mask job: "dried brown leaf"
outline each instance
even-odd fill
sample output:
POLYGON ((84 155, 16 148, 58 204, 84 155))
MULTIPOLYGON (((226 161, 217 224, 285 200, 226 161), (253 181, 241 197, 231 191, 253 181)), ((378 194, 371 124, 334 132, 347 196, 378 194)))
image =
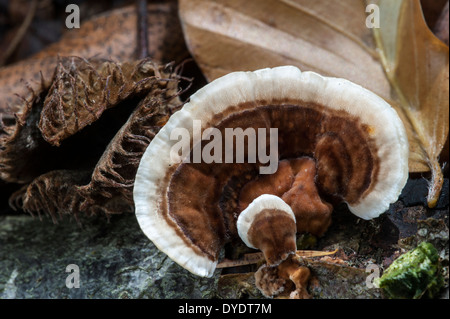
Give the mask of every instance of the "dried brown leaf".
MULTIPOLYGON (((83 60, 81 64, 73 64, 72 73, 85 76, 83 72, 88 65, 90 71, 96 70, 101 75, 102 69, 107 66, 111 72, 121 70, 127 82, 117 86, 106 101, 109 103, 106 111, 103 103, 93 103, 91 107, 94 114, 99 113, 98 117, 90 117, 91 113, 76 103, 79 92, 62 86, 49 93, 66 97, 57 100, 46 113, 42 96, 37 97, 29 103, 20 116, 14 132, 9 138, 0 142, 5 142, 0 150, 0 172, 5 180, 26 184, 10 197, 10 206, 32 213, 48 214, 55 220, 58 215, 69 214, 76 216, 82 212, 90 215, 98 213, 113 214, 130 212, 134 209, 132 195, 135 175, 142 155, 148 145, 176 107, 180 105, 178 86, 180 78, 173 70, 171 65, 160 65, 145 59, 140 61, 120 64, 109 62, 97 64, 97 59, 93 63, 83 60), (45 123, 53 123, 47 117, 54 116, 54 112, 67 109, 73 110, 73 119, 70 113, 65 112, 60 126, 52 126, 38 127, 38 123, 47 118, 45 123), (60 137, 58 133, 63 132, 59 145, 52 145, 43 137, 48 127, 55 128, 55 136, 60 137), (74 122, 90 121, 89 125, 69 131, 65 129, 74 122), (127 93, 122 96, 116 93, 123 87, 127 93), (140 84, 136 86, 135 79, 140 84)), ((95 86, 93 96, 105 90, 100 80, 95 86)))
POLYGON ((410 149, 410 158, 419 171, 426 167, 431 168, 432 179, 428 196, 428 205, 433 208, 437 202, 443 182, 442 172, 439 162, 439 156, 448 136, 449 124, 449 59, 449 48, 436 37, 427 26, 423 16, 419 0, 398 2, 379 0, 381 28, 374 30, 382 62, 393 91, 397 107, 401 109, 404 120, 412 129, 414 133, 410 138, 415 140, 410 149))

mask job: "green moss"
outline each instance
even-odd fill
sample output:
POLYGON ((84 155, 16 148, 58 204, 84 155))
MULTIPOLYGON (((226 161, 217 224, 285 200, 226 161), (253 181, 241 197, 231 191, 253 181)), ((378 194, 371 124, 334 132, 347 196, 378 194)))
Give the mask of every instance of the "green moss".
POLYGON ((425 296, 429 298, 433 298, 443 285, 443 277, 440 270, 439 256, 437 251, 431 243, 423 242, 414 249, 402 255, 393 262, 378 281, 379 287, 383 289, 390 298, 412 298, 416 299, 425 296))

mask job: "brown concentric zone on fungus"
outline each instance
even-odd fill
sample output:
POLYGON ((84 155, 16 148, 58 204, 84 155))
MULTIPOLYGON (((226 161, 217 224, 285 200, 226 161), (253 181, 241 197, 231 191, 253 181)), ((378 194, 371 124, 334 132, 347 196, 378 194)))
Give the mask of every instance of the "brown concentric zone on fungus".
POLYGON ((86 59, 78 57, 64 57, 58 61, 53 82, 45 99, 38 126, 44 139, 50 144, 59 146, 61 142, 97 120, 108 109, 115 106, 120 102, 128 98, 150 91, 157 85, 158 81, 163 81, 159 67, 151 59, 120 63, 104 59, 86 59))
MULTIPOLYGON (((320 194, 332 202, 344 201, 350 204, 356 204, 368 193, 376 182, 379 168, 376 145, 371 136, 372 132, 356 117, 342 110, 333 110, 317 103, 305 102, 298 100, 284 99, 270 102, 258 101, 231 106, 221 113, 215 115, 209 124, 213 123, 222 133, 223 138, 225 128, 267 128, 278 128, 278 148, 280 160, 290 160, 302 157, 309 157, 315 160, 317 170, 316 185, 320 194)), ((222 163, 183 163, 169 167, 161 184, 167 186, 168 192, 161 197, 162 216, 184 242, 200 255, 206 255, 212 261, 217 260, 219 251, 223 244, 237 237, 236 220, 241 210, 239 202, 242 188, 249 182, 256 179, 272 178, 268 176, 257 176, 257 170, 261 163, 225 163, 224 141, 222 141, 222 163)), ((293 175, 283 181, 286 190, 291 188, 293 175)), ((277 189, 268 187, 263 193, 280 195, 277 189)), ((308 231, 308 225, 303 225, 303 230, 308 231)))

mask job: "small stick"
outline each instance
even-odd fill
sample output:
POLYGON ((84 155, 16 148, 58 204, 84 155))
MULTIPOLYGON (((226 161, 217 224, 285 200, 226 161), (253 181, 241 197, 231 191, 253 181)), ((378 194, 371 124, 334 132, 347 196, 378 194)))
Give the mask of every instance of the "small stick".
POLYGON ((149 56, 148 32, 147 9, 147 0, 136 0, 137 14, 137 31, 138 40, 137 38, 138 50, 137 55, 138 59, 143 59, 149 56))
POLYGON ((2 66, 6 63, 8 59, 14 52, 26 33, 33 20, 36 10, 38 2, 37 0, 33 0, 31 3, 25 18, 22 23, 14 37, 10 43, 8 47, 0 57, 0 66, 2 66))
MULTIPOLYGON (((264 259, 263 252, 258 252, 260 253, 255 253, 245 254, 243 258, 238 260, 234 260, 224 259, 215 267, 220 269, 223 268, 235 267, 244 265, 255 264, 259 262, 264 259)), ((331 255, 335 254, 339 250, 337 249, 330 252, 319 251, 305 250, 300 250, 296 251, 296 256, 301 257, 309 258, 310 257, 317 257, 331 255)))

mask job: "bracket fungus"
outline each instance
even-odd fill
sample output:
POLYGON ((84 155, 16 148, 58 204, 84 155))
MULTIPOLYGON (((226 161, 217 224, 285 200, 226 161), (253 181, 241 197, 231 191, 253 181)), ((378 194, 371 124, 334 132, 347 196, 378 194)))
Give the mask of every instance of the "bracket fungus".
POLYGON ((303 72, 291 65, 248 72, 234 72, 211 82, 191 96, 190 101, 174 114, 153 139, 142 156, 137 172, 133 192, 136 216, 142 230, 154 244, 176 262, 198 276, 212 276, 216 267, 221 249, 226 243, 238 241, 245 220, 260 203, 258 199, 274 196, 281 209, 265 211, 272 221, 265 229, 253 230, 253 235, 241 235, 242 239, 252 246, 263 249, 269 264, 275 265, 295 251, 294 238, 296 232, 310 232, 321 236, 330 225, 332 208, 338 202, 345 202, 354 214, 364 219, 375 218, 387 210, 390 204, 396 201, 408 177, 408 141, 403 124, 394 109, 381 98, 360 86, 343 79, 324 77, 312 72, 303 72), (173 136, 189 136, 188 151, 179 147, 180 139, 173 136), (276 169, 267 174, 269 158, 276 160, 276 169), (281 230, 282 239, 268 233, 281 230), (265 247, 267 238, 274 239, 274 245, 265 247), (233 139, 226 141, 231 129, 234 134, 233 139), (278 240, 284 242, 287 247, 277 247, 278 240), (272 153, 272 143, 276 143, 276 152, 272 153), (270 134, 274 128, 277 134, 270 134), (268 211, 276 213, 273 217, 268 211), (265 239, 257 238, 263 234, 265 239))

